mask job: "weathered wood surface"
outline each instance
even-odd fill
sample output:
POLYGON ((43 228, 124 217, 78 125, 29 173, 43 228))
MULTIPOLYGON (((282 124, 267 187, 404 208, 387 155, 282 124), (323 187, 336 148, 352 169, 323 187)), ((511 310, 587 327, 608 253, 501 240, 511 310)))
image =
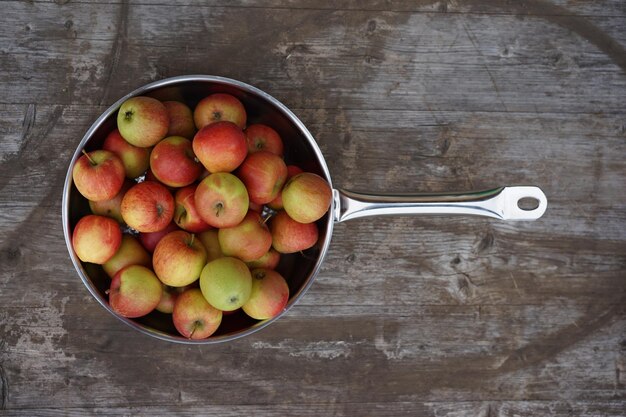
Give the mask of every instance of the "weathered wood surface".
POLYGON ((626 4, 622 1, 348 1, 207 1, 3 1, 0 31, 0 246, 0 414, 22 416, 89 415, 321 415, 532 416, 541 415, 622 416, 626 409, 626 4), (326 262, 312 289, 288 315, 260 333, 226 345, 190 348, 147 339, 116 321, 93 301, 71 266, 63 239, 60 218, 61 189, 70 156, 91 122, 115 99, 147 81, 188 73, 227 75, 259 86, 292 107, 318 139, 337 187, 374 191, 446 191, 522 183, 541 185, 549 199, 549 210, 539 222, 505 223, 476 218, 398 217, 358 220, 337 226, 326 262))

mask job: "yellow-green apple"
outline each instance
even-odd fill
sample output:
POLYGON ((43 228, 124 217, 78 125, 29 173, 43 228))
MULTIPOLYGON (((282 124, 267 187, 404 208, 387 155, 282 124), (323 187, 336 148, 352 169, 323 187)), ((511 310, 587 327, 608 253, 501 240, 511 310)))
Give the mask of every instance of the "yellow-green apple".
POLYGON ((245 134, 248 147, 248 152, 252 153, 260 151, 267 151, 281 157, 283 156, 283 143, 279 135, 275 130, 268 126, 263 124, 254 124, 247 127, 244 132, 245 134))
POLYGON ((200 278, 200 287, 205 299, 214 307, 223 311, 231 311, 240 308, 248 299, 250 295, 252 284, 252 280, 250 272, 247 266, 241 260, 231 257, 222 257, 206 264, 202 271, 200 278))
POLYGON ((165 228, 172 221, 174 212, 174 198, 163 184, 151 181, 145 181, 131 187, 123 197, 121 207, 121 213, 124 220, 127 225, 142 233, 159 231, 165 228))
POLYGON ((202 99, 197 105, 194 110, 194 119, 196 127, 200 129, 209 124, 224 121, 229 121, 244 129, 246 122, 246 112, 242 103, 232 95, 220 93, 216 93, 202 99))
POLYGON ((177 101, 166 101, 162 103, 166 107, 170 121, 167 136, 182 136, 191 140, 196 132, 196 129, 193 118, 193 114, 190 108, 184 103, 177 101))
POLYGON ((156 232, 140 233, 139 235, 139 239, 144 248, 149 252, 153 253, 158 243, 163 237, 171 232, 175 231, 180 230, 178 226, 173 222, 169 223, 165 229, 156 232))
POLYGON ((207 253, 207 262, 211 262, 211 261, 225 256, 222 251, 219 243, 218 234, 218 229, 211 229, 198 234, 198 237, 205 248, 207 253))
POLYGON ((198 279, 203 268, 206 263, 206 251, 199 239, 195 239, 195 236, 184 231, 174 231, 163 237, 158 243, 154 251, 152 260, 153 264, 153 268, 158 278, 165 284, 174 287, 181 287, 190 284, 198 279))
POLYGON ((200 290, 196 288, 192 288, 185 291, 177 297, 174 305, 172 318, 174 325, 180 334, 189 339, 203 339, 208 337, 216 331, 221 323, 222 317, 222 312, 209 304, 203 296, 200 290))
POLYGON ((316 223, 300 223, 294 220, 284 211, 280 211, 270 219, 270 230, 272 237, 272 245, 279 253, 293 253, 307 249, 315 245, 318 239, 318 229, 316 223))
POLYGON ((140 265, 148 267, 151 267, 151 257, 134 236, 123 234, 120 246, 112 258, 111 258, 102 265, 105 272, 111 278, 122 269, 131 265, 140 265))
POLYGON ((92 213, 98 215, 110 217, 121 223, 125 223, 121 215, 121 202, 127 190, 136 183, 126 180, 121 189, 116 196, 109 200, 97 201, 98 202, 89 200, 89 205, 92 213))
POLYGON ((88 153, 83 150, 83 155, 76 162, 73 168, 72 173, 74 183, 80 194, 89 200, 96 201, 108 200, 114 198, 119 192, 124 182, 125 177, 125 173, 123 164, 119 157, 112 152, 104 150, 98 150, 88 153))
POLYGON ((280 253, 276 251, 276 250, 272 248, 261 257, 252 261, 245 262, 250 269, 263 268, 270 269, 274 269, 278 266, 280 259, 280 253))
POLYGON ((238 176, 245 185, 248 191, 250 200, 257 204, 266 204, 276 198, 286 180, 287 174, 287 168, 281 157, 266 151, 259 151, 248 156, 241 165, 237 173, 238 176))
POLYGON ((144 316, 154 310, 160 301, 162 293, 162 286, 155 274, 149 269, 140 265, 131 265, 119 271, 112 279, 110 288, 107 292, 109 297, 109 303, 112 309, 123 317, 134 318, 144 316))
POLYGON ((181 136, 170 136, 159 142, 153 149, 150 155, 150 167, 152 172, 157 179, 164 184, 173 187, 183 187, 192 183, 198 178, 202 171, 202 166, 195 156, 192 147, 191 141, 181 136))
POLYGON ((301 223, 311 223, 321 218, 328 210, 330 206, 332 198, 332 191, 329 185, 324 179, 317 175, 312 173, 301 173, 288 180, 282 191, 282 197, 284 208, 291 218, 301 223))
POLYGON ((169 128, 169 117, 166 107, 158 100, 150 97, 142 96, 138 96, 126 100, 121 106, 118 112, 117 121, 117 126, 122 137, 132 145, 140 147, 151 147, 157 143, 166 136, 169 128))
POLYGON ((180 189, 175 193, 175 207, 174 220, 177 225, 184 230, 194 233, 202 232, 211 228, 199 215, 195 205, 195 195, 196 185, 190 185, 180 189))
POLYGON ((219 228, 235 226, 242 221, 248 211, 249 201, 248 193, 244 184, 235 175, 228 173, 215 173, 210 175, 200 182, 195 191, 194 199, 196 208, 202 219, 211 226, 219 228))
POLYGON ((81 218, 77 223, 73 231, 72 242, 73 248, 80 261, 98 264, 103 264, 113 257, 121 245, 122 235, 119 225, 115 220, 108 217, 93 215, 88 215, 81 218))
MULTIPOLYGON (((276 198, 267 204, 267 206, 275 210, 281 210, 284 208, 282 200, 282 188, 276 198)), ((294 165, 287 165, 287 176, 286 181, 287 181, 294 176, 303 172, 303 170, 298 167, 294 165)))
POLYGON ((193 150, 198 159, 207 170, 212 173, 221 172, 230 172, 236 169, 244 160, 248 152, 244 133, 239 127, 227 121, 210 124, 204 127, 199 130, 194 137, 193 142, 193 150))
POLYGON ((225 228, 220 228, 218 232, 218 237, 220 246, 224 255, 238 258, 245 262, 251 261, 259 258, 268 252, 271 246, 271 234, 263 219, 257 212, 249 211, 243 220, 236 226, 225 228))
POLYGON ((242 307, 243 311, 249 316, 258 320, 263 320, 273 318, 282 312, 287 304, 289 297, 289 289, 285 280, 278 272, 268 269, 255 269, 251 272, 252 278, 252 286, 250 298, 242 307))
POLYGON ((135 146, 126 141, 120 134, 118 129, 114 129, 106 138, 102 146, 103 149, 113 152, 119 157, 123 164, 127 178, 133 179, 144 174, 149 166, 150 154, 150 149, 135 146))

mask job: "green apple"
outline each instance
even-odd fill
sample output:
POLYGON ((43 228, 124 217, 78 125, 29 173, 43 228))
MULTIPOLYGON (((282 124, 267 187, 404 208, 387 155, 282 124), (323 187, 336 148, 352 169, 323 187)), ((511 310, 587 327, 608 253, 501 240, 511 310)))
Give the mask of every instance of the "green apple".
POLYGON ((203 295, 212 306, 223 311, 231 311, 239 308, 248 301, 251 292, 252 284, 252 280, 250 272, 245 263, 238 259, 231 257, 223 257, 210 262, 204 267, 200 276, 200 287, 203 295))
POLYGON ((139 147, 150 147, 156 144, 167 135, 169 128, 169 118, 167 108, 158 100, 150 97, 142 96, 137 96, 126 100, 121 106, 118 112, 117 121, 117 126, 122 137, 132 145, 139 147))

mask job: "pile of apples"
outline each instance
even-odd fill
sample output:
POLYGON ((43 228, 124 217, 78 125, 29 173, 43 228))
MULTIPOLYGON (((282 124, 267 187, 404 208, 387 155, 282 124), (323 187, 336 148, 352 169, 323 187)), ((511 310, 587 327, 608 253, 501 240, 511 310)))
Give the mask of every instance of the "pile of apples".
POLYGON ((74 227, 72 238, 73 249, 81 261, 100 265, 111 280, 108 297, 111 308, 123 317, 138 318, 155 310, 172 314, 173 324, 180 334, 191 339, 207 338, 219 328, 223 316, 240 309, 255 320, 270 319, 284 310, 289 298, 289 288, 285 279, 275 270, 282 254, 298 252, 314 246, 318 239, 317 221, 325 215, 331 204, 332 192, 328 183, 321 177, 284 162, 282 137, 271 127, 261 124, 246 125, 247 114, 243 104, 232 95, 217 93, 203 98, 193 110, 184 103, 141 96, 130 98, 121 105, 117 115, 117 128, 108 134, 101 149, 83 153, 73 168, 73 182, 80 194, 87 199, 92 213, 81 218, 74 227))

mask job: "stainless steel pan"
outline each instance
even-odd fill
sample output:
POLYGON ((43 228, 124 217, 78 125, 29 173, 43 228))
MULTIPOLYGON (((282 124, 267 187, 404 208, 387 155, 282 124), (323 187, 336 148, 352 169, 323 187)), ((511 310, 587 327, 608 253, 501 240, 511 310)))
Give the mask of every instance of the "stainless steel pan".
POLYGON ((384 195, 364 194, 334 188, 332 205, 327 215, 318 221, 320 235, 316 245, 302 254, 283 255, 277 269, 288 280, 291 296, 286 308, 278 317, 260 322, 249 318, 243 313, 226 316, 219 330, 207 340, 189 340, 177 334, 169 316, 156 311, 141 319, 127 319, 116 314, 109 306, 105 292, 111 282, 100 266, 81 262, 74 253, 71 243, 72 230, 78 220, 90 211, 87 203, 72 184, 72 167, 84 148, 88 151, 99 148, 107 135, 116 125, 116 113, 121 104, 132 96, 149 95, 162 99, 183 100, 193 107, 202 98, 212 93, 221 92, 232 94, 243 102, 248 113, 248 123, 267 123, 279 132, 285 144, 285 158, 288 163, 297 165, 308 171, 321 175, 332 185, 331 177, 323 156, 312 135, 303 124, 287 107, 265 92, 242 82, 217 76, 191 75, 164 79, 141 87, 121 98, 104 112, 87 131, 74 153, 68 168, 63 194, 62 217, 65 240, 72 261, 81 279, 94 298, 108 311, 124 323, 145 334, 167 341, 192 344, 208 344, 228 341, 256 332, 279 318, 300 299, 313 282, 328 250, 334 223, 367 216, 411 214, 476 215, 505 220, 534 220, 540 218, 546 210, 547 202, 545 195, 539 188, 532 186, 500 187, 485 191, 445 194, 384 195), (518 202, 527 198, 536 200, 536 208, 529 210, 520 209, 518 202))

